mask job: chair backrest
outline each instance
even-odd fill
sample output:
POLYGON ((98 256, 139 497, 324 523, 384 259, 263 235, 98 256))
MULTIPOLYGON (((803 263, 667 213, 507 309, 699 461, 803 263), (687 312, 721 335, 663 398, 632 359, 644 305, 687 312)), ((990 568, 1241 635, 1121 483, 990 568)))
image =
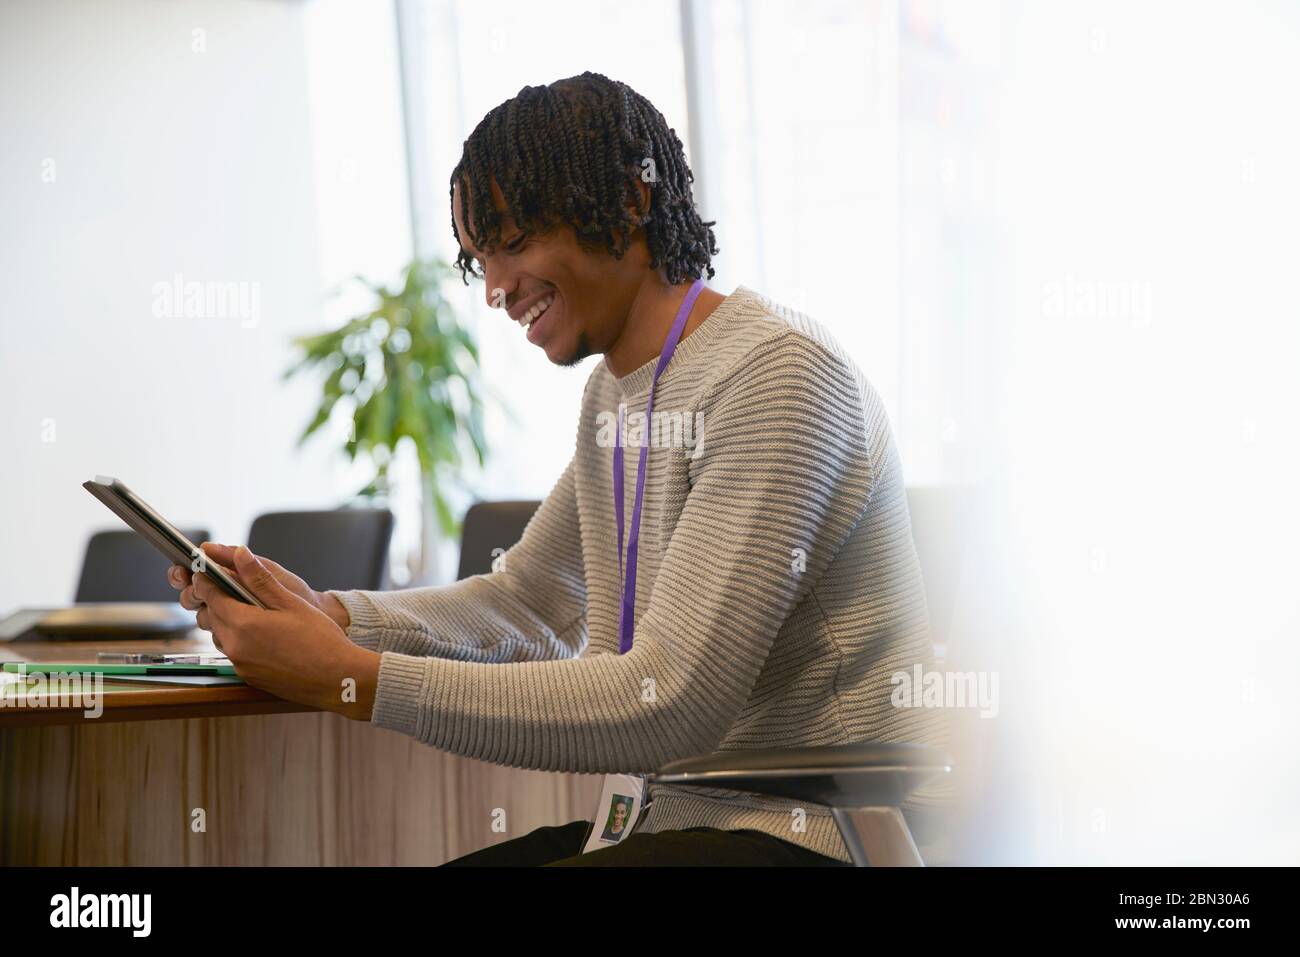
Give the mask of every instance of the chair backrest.
POLYGON ((316 590, 378 590, 384 585, 388 554, 394 523, 393 514, 387 509, 348 509, 322 511, 275 512, 257 516, 248 535, 248 548, 255 554, 268 557, 299 576, 316 590))
POLYGON ((458 580, 491 571, 493 558, 519 541, 528 523, 541 503, 537 501, 478 502, 468 509, 463 524, 458 580))
MULTIPOLYGON (((94 533, 88 543, 75 596, 75 602, 175 602, 178 594, 167 581, 167 571, 171 563, 152 546, 132 530, 113 530, 94 533)), ((182 529, 182 533, 196 545, 211 537, 206 529, 182 529)))
POLYGON ((972 526, 972 509, 975 497, 973 489, 963 486, 910 487, 906 491, 914 541, 925 585, 933 642, 940 651, 945 650, 949 641, 956 601, 961 584, 961 578, 972 526))

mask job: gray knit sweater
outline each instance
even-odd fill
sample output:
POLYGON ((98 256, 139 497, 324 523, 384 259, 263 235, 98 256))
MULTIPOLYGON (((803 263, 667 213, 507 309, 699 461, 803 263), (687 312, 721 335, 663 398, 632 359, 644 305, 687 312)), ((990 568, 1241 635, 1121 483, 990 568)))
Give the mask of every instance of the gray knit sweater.
MULTIPOLYGON (((639 429, 657 359, 618 379, 598 362, 586 386, 572 460, 499 570, 447 586, 390 592, 333 591, 351 615, 350 639, 383 653, 373 722, 459 755, 522 768, 572 772, 650 772, 675 759, 722 750, 824 745, 868 741, 944 743, 939 712, 891 705, 891 674, 932 663, 924 592, 913 544, 898 454, 878 395, 823 327, 741 286, 682 342, 655 390, 655 422, 639 429), (626 403, 625 520, 630 524, 640 444, 648 442, 633 648, 618 655, 620 584, 611 472, 613 429, 620 403, 626 403)), ((657 786, 641 830, 651 832, 695 826, 763 831, 847 862, 848 857, 827 809, 726 791, 695 792, 657 786)))

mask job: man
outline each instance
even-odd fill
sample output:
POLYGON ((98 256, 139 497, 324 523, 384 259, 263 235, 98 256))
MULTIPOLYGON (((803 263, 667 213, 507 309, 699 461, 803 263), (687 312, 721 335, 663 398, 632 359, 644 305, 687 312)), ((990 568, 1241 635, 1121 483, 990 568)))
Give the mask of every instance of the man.
MULTIPOLYGON (((230 566, 269 607, 264 611, 225 598, 204 575, 173 569, 173 583, 250 685, 399 731, 453 753, 518 767, 610 775, 631 782, 675 759, 723 750, 885 741, 938 742, 941 733, 936 712, 891 706, 891 675, 931 662, 924 594, 911 536, 899 459, 879 398, 833 339, 817 324, 742 287, 726 297, 703 286, 717 243, 695 208, 681 142, 652 104, 621 83, 588 74, 522 91, 487 115, 470 136, 451 179, 452 216, 462 274, 483 277, 486 296, 559 366, 602 353, 585 389, 572 460, 499 571, 440 588, 317 593, 294 575, 241 549, 207 545, 211 559, 230 566), (356 701, 340 701, 339 688, 354 681, 356 701)), ((452 862, 459 864, 613 865, 634 863, 843 864, 849 859, 827 809, 721 790, 704 794, 656 786, 628 836, 612 847, 586 848, 589 820, 536 831, 452 862)))

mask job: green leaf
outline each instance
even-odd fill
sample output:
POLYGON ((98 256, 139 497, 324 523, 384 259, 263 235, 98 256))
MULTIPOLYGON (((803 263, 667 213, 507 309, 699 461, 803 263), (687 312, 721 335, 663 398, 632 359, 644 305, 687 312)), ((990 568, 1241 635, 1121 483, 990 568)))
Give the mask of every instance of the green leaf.
POLYGON ((281 374, 282 381, 306 372, 321 376, 321 399, 299 440, 299 445, 326 425, 339 399, 352 399, 353 438, 343 443, 342 452, 353 461, 364 455, 376 467, 375 477, 358 493, 364 497, 381 494, 387 482, 387 462, 375 460, 375 450, 383 448, 393 453, 404 440, 413 443, 422 474, 432 479, 433 508, 443 532, 452 533, 458 526, 449 501, 438 489, 463 485, 465 461, 472 457, 481 467, 489 457, 484 414, 487 401, 513 415, 502 399, 483 383, 479 349, 471 330, 460 321, 449 297, 443 295, 443 283, 459 280, 459 274, 449 263, 439 260, 413 260, 404 267, 396 285, 355 278, 374 295, 372 309, 333 329, 291 339, 296 358, 281 374), (392 347, 396 333, 410 340, 398 352, 392 347))

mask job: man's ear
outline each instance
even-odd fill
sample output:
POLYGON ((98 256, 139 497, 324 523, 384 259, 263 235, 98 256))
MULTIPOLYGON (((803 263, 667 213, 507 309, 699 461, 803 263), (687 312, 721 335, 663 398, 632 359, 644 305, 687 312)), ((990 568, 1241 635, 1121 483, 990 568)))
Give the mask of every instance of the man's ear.
POLYGON ((650 186, 639 176, 632 179, 635 195, 629 197, 630 201, 627 207, 630 218, 639 227, 648 221, 651 205, 650 186))

